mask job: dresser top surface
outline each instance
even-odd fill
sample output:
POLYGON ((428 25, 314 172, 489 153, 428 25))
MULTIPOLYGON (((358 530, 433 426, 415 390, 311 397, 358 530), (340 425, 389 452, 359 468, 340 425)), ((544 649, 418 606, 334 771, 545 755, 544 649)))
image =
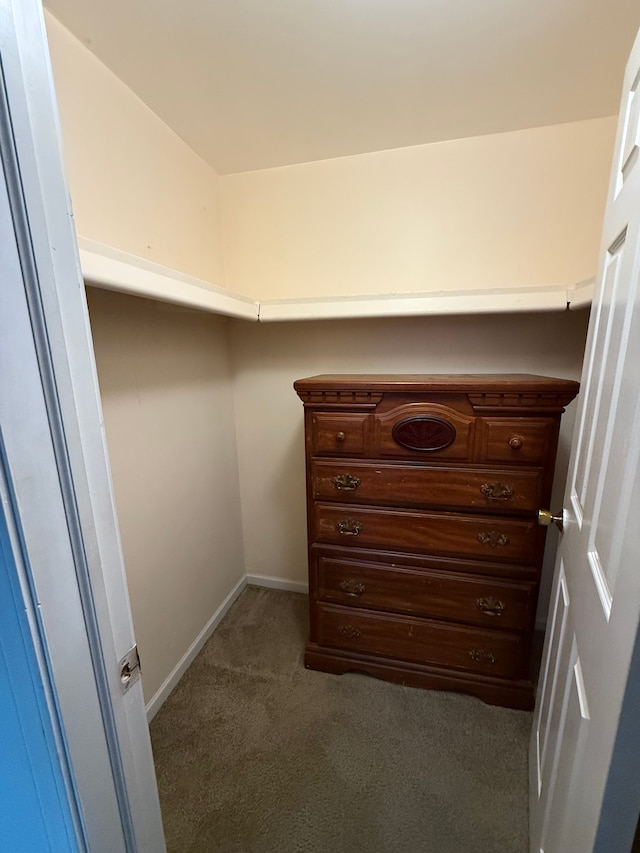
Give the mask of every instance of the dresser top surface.
POLYGON ((325 389, 372 390, 388 392, 425 392, 454 393, 469 392, 484 393, 493 391, 500 392, 511 390, 539 392, 556 392, 560 390, 576 395, 580 384, 576 381, 529 374, 324 374, 297 380, 294 384, 295 391, 309 391, 325 389))

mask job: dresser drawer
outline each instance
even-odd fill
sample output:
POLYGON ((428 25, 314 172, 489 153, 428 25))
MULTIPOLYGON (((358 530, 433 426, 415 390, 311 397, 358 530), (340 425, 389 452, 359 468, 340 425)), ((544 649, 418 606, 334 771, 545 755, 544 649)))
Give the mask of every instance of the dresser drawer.
POLYGON ((417 570, 411 568, 338 559, 320 555, 318 559, 317 578, 317 596, 324 601, 376 610, 386 610, 444 620, 450 620, 494 628, 522 631, 529 629, 535 600, 535 585, 530 583, 513 583, 490 578, 459 575, 448 572, 417 570))
POLYGON ((506 560, 531 566, 539 558, 538 545, 542 529, 532 522, 501 518, 393 510, 383 510, 319 503, 312 506, 313 541, 357 547, 467 556, 493 561, 506 560))
POLYGON ((530 419, 486 418, 479 422, 478 428, 480 433, 480 461, 489 462, 502 462, 531 465, 541 464, 548 459, 557 430, 557 426, 554 421, 547 419, 530 419))
POLYGON ((375 416, 373 424, 374 442, 374 450, 377 457, 397 457, 412 458, 428 464, 429 460, 472 461, 476 418, 440 404, 410 403, 399 406, 375 416))
POLYGON ((365 450, 366 434, 366 428, 369 418, 366 414, 319 413, 312 413, 311 421, 312 453, 320 455, 363 455, 365 450))
POLYGON ((521 673, 525 641, 521 635, 452 625, 440 622, 397 615, 392 615, 325 604, 318 604, 316 616, 317 643, 323 646, 425 664, 442 666, 500 677, 518 677, 521 673))
POLYGON ((460 507, 498 513, 520 511, 536 511, 539 507, 543 476, 543 470, 483 469, 425 466, 346 461, 342 462, 317 460, 312 463, 311 471, 313 495, 316 500, 379 505, 460 507))

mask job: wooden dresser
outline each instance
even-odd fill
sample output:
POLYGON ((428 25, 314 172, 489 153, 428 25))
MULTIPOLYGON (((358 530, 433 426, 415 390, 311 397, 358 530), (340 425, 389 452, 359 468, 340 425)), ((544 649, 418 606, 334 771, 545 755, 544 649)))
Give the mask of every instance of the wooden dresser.
POLYGON ((305 656, 306 667, 334 673, 358 671, 408 685, 470 692, 490 703, 525 709, 533 707, 534 687, 531 665, 532 637, 546 528, 538 524, 538 510, 549 506, 561 413, 578 392, 577 382, 529 375, 327 375, 298 380, 294 386, 305 407, 311 634, 305 656))

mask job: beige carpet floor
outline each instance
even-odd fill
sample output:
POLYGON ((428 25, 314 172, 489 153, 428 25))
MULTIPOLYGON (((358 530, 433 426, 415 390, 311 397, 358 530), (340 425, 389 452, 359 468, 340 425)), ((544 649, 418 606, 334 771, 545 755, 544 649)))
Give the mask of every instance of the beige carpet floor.
POLYGON ((308 627, 306 596, 250 587, 240 597, 150 725, 169 853, 527 853, 527 758, 531 714, 493 707, 467 696, 406 688, 355 674, 336 676, 304 670, 301 660, 308 627))

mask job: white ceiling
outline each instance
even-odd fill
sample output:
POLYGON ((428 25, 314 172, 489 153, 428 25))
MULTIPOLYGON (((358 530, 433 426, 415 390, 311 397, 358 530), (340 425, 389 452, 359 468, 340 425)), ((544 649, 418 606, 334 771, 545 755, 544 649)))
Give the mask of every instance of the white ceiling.
POLYGON ((616 114, 624 64, 640 21, 639 0, 179 0, 45 0, 49 9, 200 155, 222 174, 616 114))

